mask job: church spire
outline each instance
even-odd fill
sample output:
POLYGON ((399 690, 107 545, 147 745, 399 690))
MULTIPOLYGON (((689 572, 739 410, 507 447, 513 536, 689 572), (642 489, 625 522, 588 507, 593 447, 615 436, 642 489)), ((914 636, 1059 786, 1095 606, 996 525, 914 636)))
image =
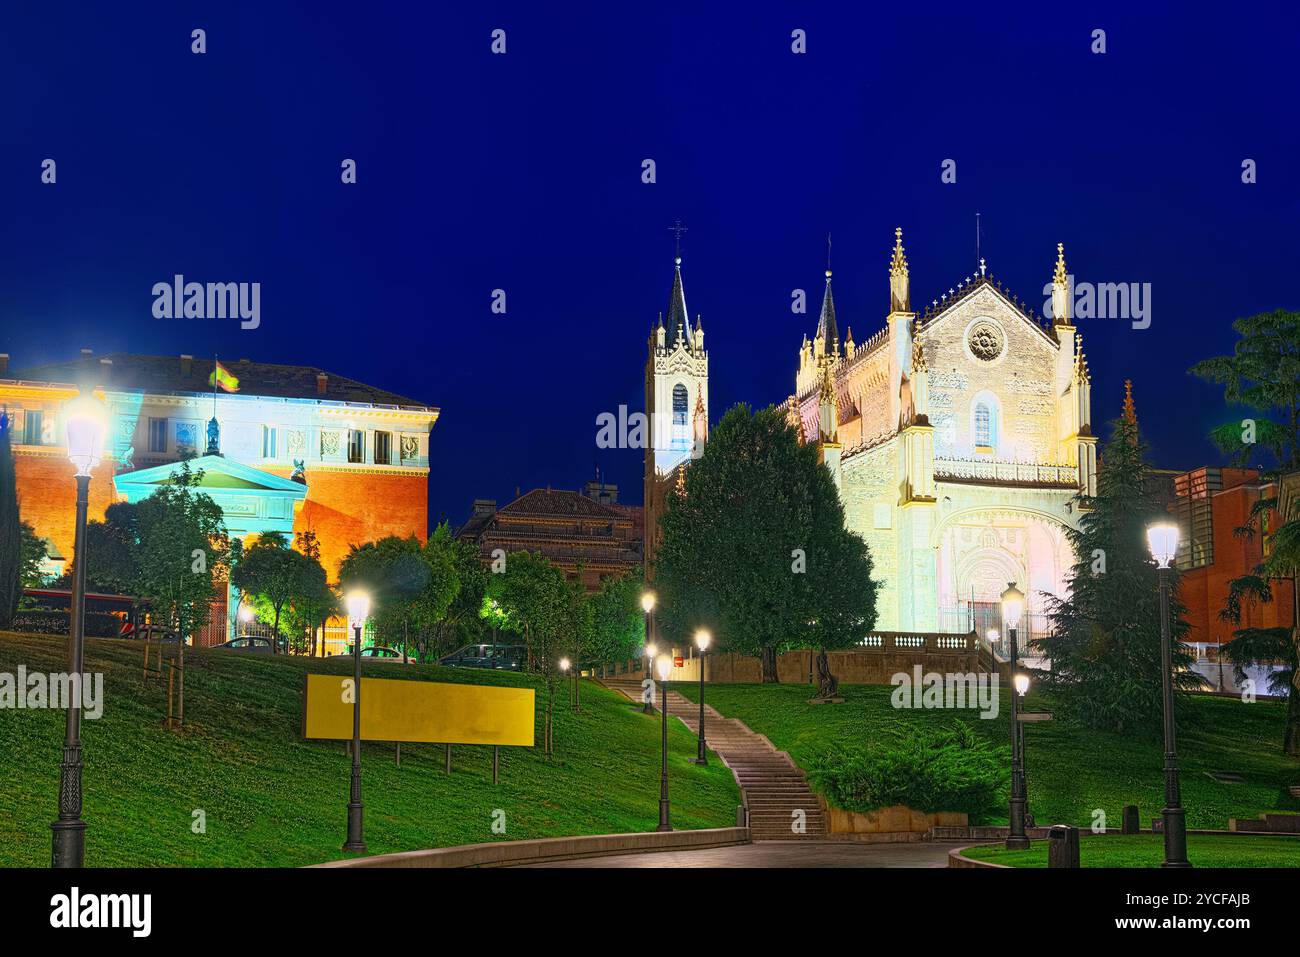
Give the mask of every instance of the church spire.
POLYGON ((828 268, 825 273, 826 281, 823 302, 817 330, 817 336, 823 339, 826 355, 833 357, 839 354, 839 340, 831 284, 832 271, 828 268))
POLYGON ((674 277, 671 290, 666 322, 668 346, 672 348, 681 340, 689 350, 692 344, 692 337, 684 295, 684 290, 681 273, 681 258, 679 254, 675 259, 674 277))
POLYGON ((892 256, 890 270, 891 312, 910 312, 910 286, 908 265, 901 237, 902 233, 901 226, 895 229, 896 241, 892 256))

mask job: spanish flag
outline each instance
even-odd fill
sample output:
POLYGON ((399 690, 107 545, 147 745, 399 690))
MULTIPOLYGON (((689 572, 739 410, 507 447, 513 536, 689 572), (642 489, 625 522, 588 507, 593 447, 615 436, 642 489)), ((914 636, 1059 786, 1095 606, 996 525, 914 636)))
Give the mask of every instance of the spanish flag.
POLYGON ((239 379, 228 371, 218 360, 209 379, 209 385, 218 386, 223 390, 229 393, 237 392, 239 388, 239 379))

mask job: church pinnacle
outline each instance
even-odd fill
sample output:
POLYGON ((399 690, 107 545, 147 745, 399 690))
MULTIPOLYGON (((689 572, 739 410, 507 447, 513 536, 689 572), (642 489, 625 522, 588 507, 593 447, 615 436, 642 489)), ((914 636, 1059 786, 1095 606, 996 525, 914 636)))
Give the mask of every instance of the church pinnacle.
POLYGON ((828 357, 836 357, 839 353, 839 339, 831 285, 832 271, 828 268, 825 272, 826 282, 823 301, 816 336, 823 340, 825 353, 828 357))
POLYGON ((896 240, 892 255, 890 270, 891 312, 910 312, 910 286, 908 265, 901 237, 903 232, 900 226, 895 229, 896 240))
POLYGON ((1131 423, 1135 428, 1137 425, 1137 418, 1134 400, 1132 394, 1132 384, 1131 380, 1125 379, 1125 396, 1123 406, 1122 417, 1126 422, 1131 423))
POLYGON ((1057 243, 1058 256, 1055 267, 1052 286, 1052 311, 1054 320, 1057 325, 1066 326, 1070 325, 1071 318, 1070 299, 1070 279, 1066 266, 1063 249, 1063 243, 1057 243))

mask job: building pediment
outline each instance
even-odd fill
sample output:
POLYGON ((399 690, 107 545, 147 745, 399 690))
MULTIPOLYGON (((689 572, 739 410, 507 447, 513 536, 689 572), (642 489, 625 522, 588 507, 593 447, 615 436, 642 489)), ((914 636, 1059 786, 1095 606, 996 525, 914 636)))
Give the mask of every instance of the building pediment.
POLYGON ((1043 345, 1054 349, 1058 347, 1055 336, 1046 330, 1026 312, 1026 305, 1012 298, 1008 290, 998 289, 988 277, 981 277, 957 289, 944 300, 926 310, 920 320, 922 338, 941 332, 954 323, 958 323, 965 329, 977 316, 984 315, 1005 327, 1011 325, 1022 326, 1032 331, 1043 345))
MULTIPOLYGON (((278 531, 288 535, 292 533, 294 513, 308 495, 306 485, 252 467, 222 456, 208 455, 188 460, 190 470, 203 473, 196 487, 222 508, 227 528, 234 534, 248 534, 278 531)), ((141 501, 172 480, 182 467, 181 461, 115 475, 114 482, 118 497, 132 503, 141 501)))

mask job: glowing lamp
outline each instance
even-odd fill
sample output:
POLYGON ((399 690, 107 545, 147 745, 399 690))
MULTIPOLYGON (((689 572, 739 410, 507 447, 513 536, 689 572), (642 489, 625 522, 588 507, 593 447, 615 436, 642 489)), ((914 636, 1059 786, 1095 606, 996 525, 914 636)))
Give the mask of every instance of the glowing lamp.
POLYGON ((245 606, 241 606, 238 613, 238 617, 242 622, 247 623, 252 621, 254 617, 254 613, 251 607, 245 606))
POLYGON ((1150 552, 1160 568, 1168 568, 1175 557, 1179 538, 1179 531, 1177 525, 1170 523, 1160 523, 1148 527, 1147 536, 1150 552))
POLYGON ((990 644, 999 640, 1000 635, 998 630, 994 628, 989 628, 986 633, 986 637, 990 644))
POLYGON ((89 476, 101 460, 106 429, 106 417, 103 405, 88 395, 83 395, 69 405, 65 417, 65 434, 68 456, 75 467, 77 476, 89 476))
POLYGON ((363 624, 369 615, 370 603, 369 595, 363 591, 352 591, 347 594, 345 601, 349 620, 353 627, 357 627, 363 624))
POLYGON ((566 657, 560 659, 559 663, 559 667, 561 671, 567 673, 570 667, 570 660, 566 657))
POLYGON ((656 645, 652 643, 648 643, 645 647, 646 656, 653 660, 657 654, 657 649, 656 645))
POLYGON ((644 611, 648 614, 654 609, 656 602, 656 597, 653 591, 646 591, 641 597, 641 604, 644 611))
POLYGON ((695 643, 701 652, 706 652, 711 642, 711 635, 706 629, 698 629, 695 635, 695 643))
POLYGON ((1013 680, 1015 689, 1019 696, 1024 697, 1030 685, 1030 680, 1027 674, 1020 673, 1015 675, 1013 680))
POLYGON ((671 656, 667 655, 662 655, 655 659, 655 665, 657 673, 661 681, 666 681, 670 675, 673 667, 673 661, 671 656))
POLYGON ((1016 586, 1014 582, 1009 582, 1008 587, 1001 595, 1001 603, 1003 620, 1009 628, 1017 628, 1023 609, 1025 596, 1016 586))

